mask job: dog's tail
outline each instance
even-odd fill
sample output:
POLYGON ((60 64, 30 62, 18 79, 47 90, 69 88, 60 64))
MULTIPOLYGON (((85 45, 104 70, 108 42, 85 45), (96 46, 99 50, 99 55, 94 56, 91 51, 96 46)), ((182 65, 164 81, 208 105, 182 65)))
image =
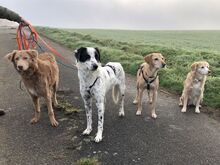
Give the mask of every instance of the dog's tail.
POLYGON ((119 100, 120 93, 120 89, 118 84, 116 85, 114 85, 112 89, 112 97, 115 104, 117 104, 119 100))

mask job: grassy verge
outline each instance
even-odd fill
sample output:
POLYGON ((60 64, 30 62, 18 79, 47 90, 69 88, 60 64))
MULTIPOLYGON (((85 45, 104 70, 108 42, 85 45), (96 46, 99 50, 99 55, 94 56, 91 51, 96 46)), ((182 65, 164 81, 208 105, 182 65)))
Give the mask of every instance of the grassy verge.
POLYGON ((183 87, 182 83, 190 69, 190 65, 195 61, 201 60, 205 60, 209 62, 212 70, 212 75, 208 78, 205 91, 204 104, 214 108, 219 108, 220 106, 220 56, 217 52, 201 51, 194 51, 186 49, 179 49, 166 46, 157 45, 142 43, 131 43, 118 41, 111 39, 103 39, 97 38, 93 36, 70 31, 66 30, 51 28, 38 27, 38 31, 42 33, 55 41, 60 43, 74 50, 75 49, 84 46, 98 47, 101 51, 101 59, 103 64, 109 61, 115 61, 120 62, 123 66, 126 72, 135 75, 138 67, 143 61, 143 56, 153 52, 160 52, 165 56, 167 60, 168 68, 160 71, 160 85, 165 88, 178 93, 179 95, 181 92, 183 87))
POLYGON ((98 160, 98 159, 94 157, 92 158, 82 158, 79 160, 78 160, 76 164, 79 165, 101 165, 101 164, 98 160))

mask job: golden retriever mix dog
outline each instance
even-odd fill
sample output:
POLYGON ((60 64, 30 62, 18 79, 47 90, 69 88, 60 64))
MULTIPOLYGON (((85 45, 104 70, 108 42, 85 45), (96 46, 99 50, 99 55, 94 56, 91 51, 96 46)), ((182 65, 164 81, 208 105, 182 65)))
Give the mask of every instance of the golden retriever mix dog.
POLYGON ((184 82, 184 88, 182 94, 179 101, 179 105, 183 107, 181 111, 182 112, 186 112, 187 106, 188 105, 192 105, 192 104, 196 106, 195 111, 196 113, 200 113, 199 107, 202 100, 203 99, 204 87, 208 73, 210 72, 208 62, 204 61, 198 61, 200 62, 196 62, 191 65, 191 70, 187 75, 187 77, 185 81, 184 82))
POLYGON ((135 99, 133 102, 134 104, 138 104, 136 115, 141 115, 142 109, 142 99, 144 90, 147 89, 148 93, 149 101, 150 104, 152 104, 151 111, 151 116, 156 119, 157 117, 155 110, 156 106, 157 97, 157 93, 159 85, 159 78, 158 73, 159 69, 165 67, 166 64, 165 61, 164 57, 159 53, 152 53, 144 57, 145 63, 141 64, 137 72, 137 91, 135 99))
POLYGON ((8 59, 13 63, 15 68, 20 75, 25 86, 33 101, 35 109, 35 114, 33 118, 31 119, 31 123, 36 123, 39 121, 40 117, 40 106, 39 99, 40 97, 44 97, 46 101, 47 105, 50 122, 52 126, 58 126, 58 122, 56 121, 52 105, 52 102, 55 107, 57 104, 56 93, 58 85, 59 75, 59 71, 58 66, 55 59, 53 55, 48 53, 43 53, 39 55, 37 51, 35 50, 15 50, 5 56, 8 59))

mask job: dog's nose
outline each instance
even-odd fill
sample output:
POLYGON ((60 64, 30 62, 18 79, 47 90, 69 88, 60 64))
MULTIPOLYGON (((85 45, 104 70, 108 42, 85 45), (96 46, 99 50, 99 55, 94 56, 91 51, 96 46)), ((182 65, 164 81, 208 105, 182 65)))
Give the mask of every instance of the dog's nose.
POLYGON ((98 66, 97 64, 93 64, 93 70, 95 70, 99 67, 98 66))
POLYGON ((211 72, 211 70, 208 70, 209 75, 211 72))
POLYGON ((17 66, 17 67, 19 70, 23 70, 23 66, 19 66, 21 65, 17 66))
POLYGON ((166 65, 165 62, 164 64, 162 64, 163 69, 166 65))

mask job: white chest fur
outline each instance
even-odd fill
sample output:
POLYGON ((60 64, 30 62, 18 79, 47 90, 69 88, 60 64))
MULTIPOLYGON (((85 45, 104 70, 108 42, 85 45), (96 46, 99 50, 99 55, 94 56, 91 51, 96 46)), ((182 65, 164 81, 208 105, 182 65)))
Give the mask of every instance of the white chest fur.
POLYGON ((192 94, 193 96, 197 96, 200 95, 201 91, 201 81, 197 80, 194 80, 192 87, 192 94))
POLYGON ((34 96, 37 96, 37 94, 35 90, 36 89, 30 88, 28 88, 29 93, 34 96))

